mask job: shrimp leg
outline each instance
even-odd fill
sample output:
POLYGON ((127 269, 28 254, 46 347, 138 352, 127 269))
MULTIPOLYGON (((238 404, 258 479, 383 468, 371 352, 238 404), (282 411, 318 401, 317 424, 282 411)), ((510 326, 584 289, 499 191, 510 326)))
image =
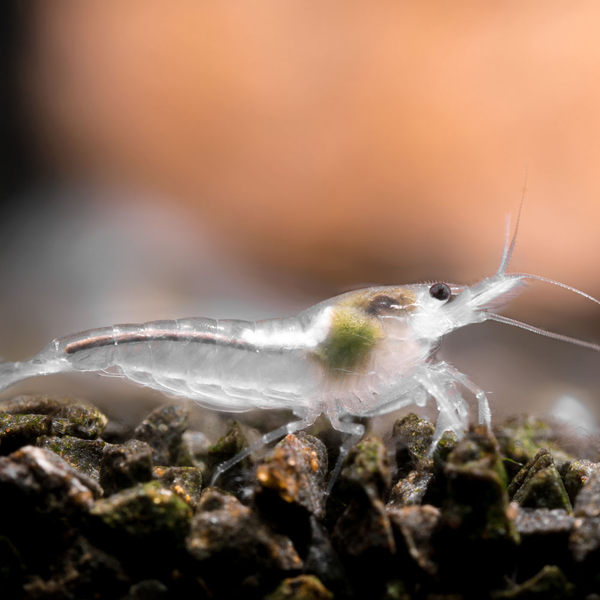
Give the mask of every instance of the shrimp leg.
POLYGON ((213 486, 220 475, 251 454, 268 444, 286 435, 300 431, 308 427, 314 423, 320 413, 309 413, 304 419, 289 423, 270 432, 264 435, 258 440, 244 449, 228 460, 218 465, 213 474, 209 485, 213 486))
POLYGON ((439 410, 439 414, 433 438, 428 454, 431 456, 446 430, 452 430, 458 437, 462 437, 462 430, 465 424, 465 420, 467 415, 466 404, 458 392, 447 388, 444 378, 435 369, 430 368, 415 373, 414 377, 418 380, 426 391, 435 398, 439 410))
POLYGON ((427 393, 421 386, 417 387, 416 386, 404 391, 399 391, 394 399, 386 402, 382 405, 366 413, 361 413, 361 417, 372 417, 379 416, 393 412, 414 404, 420 407, 424 407, 427 399, 427 393))
POLYGON ((476 398, 478 402, 479 418, 479 424, 484 424, 491 428, 491 412, 488 399, 485 392, 470 380, 467 376, 450 364, 444 361, 441 361, 435 365, 436 370, 450 379, 456 380, 472 393, 476 398))
POLYGON ((331 474, 325 493, 326 498, 330 494, 341 470, 343 464, 350 450, 364 435, 365 429, 364 425, 357 423, 353 423, 340 421, 339 416, 337 411, 329 411, 327 415, 332 425, 336 430, 350 435, 341 446, 338 458, 335 466, 331 474))

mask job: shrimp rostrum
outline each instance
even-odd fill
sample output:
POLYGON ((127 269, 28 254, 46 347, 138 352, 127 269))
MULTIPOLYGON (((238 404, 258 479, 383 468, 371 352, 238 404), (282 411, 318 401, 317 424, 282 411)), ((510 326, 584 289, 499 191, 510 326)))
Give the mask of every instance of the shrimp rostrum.
POLYGON ((533 275, 506 272, 515 243, 516 232, 509 244, 507 237, 500 266, 495 274, 470 286, 441 283, 373 287, 346 293, 320 303, 291 318, 263 320, 257 322, 195 318, 111 326, 56 339, 29 361, 0 363, 0 390, 32 376, 81 371, 112 372, 167 394, 191 398, 203 406, 221 411, 241 412, 253 409, 291 409, 299 419, 271 432, 217 469, 212 479, 261 446, 310 425, 324 412, 335 429, 348 435, 330 481, 331 485, 349 449, 364 433, 364 425, 351 422, 349 417, 382 415, 413 404, 424 406, 429 398, 435 399, 439 413, 430 452, 434 450, 445 431, 452 430, 460 439, 468 423, 468 408, 460 389, 476 396, 479 422, 490 426, 491 414, 485 392, 452 365, 434 358, 443 336, 465 325, 494 320, 600 351, 600 345, 551 333, 500 315, 495 312, 509 302, 528 280, 536 279, 564 287, 599 303, 596 299, 569 286, 533 275))

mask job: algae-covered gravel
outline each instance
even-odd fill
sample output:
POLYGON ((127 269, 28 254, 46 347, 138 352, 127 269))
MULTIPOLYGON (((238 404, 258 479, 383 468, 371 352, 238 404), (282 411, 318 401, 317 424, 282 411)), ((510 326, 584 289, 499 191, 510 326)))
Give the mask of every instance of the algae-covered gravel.
POLYGON ((244 428, 234 422, 223 439, 209 441, 210 433, 188 430, 189 407, 170 405, 156 409, 136 427, 124 428, 110 421, 95 407, 78 399, 25 395, 0 404, 0 598, 61 600, 94 599, 152 600, 236 598, 278 600, 363 599, 383 600, 600 599, 600 465, 596 456, 574 456, 560 442, 551 423, 527 415, 511 417, 491 432, 484 427, 474 428, 460 441, 446 434, 433 457, 426 455, 435 427, 413 413, 398 420, 385 441, 367 435, 351 451, 329 498, 325 499, 330 451, 321 440, 306 434, 288 435, 260 459, 249 457, 221 477, 216 487, 207 487, 214 468, 248 444, 244 428))

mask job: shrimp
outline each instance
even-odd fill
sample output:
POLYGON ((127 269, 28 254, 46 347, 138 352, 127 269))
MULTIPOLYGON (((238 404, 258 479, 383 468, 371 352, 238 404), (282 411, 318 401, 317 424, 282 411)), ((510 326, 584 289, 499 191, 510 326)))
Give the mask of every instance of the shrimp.
POLYGON ((477 398, 479 423, 491 426, 491 412, 485 392, 451 364, 434 358, 443 337, 458 328, 490 319, 598 351, 600 345, 549 332, 495 313, 506 304, 531 280, 539 280, 566 288, 599 304, 598 300, 570 286, 546 278, 523 273, 507 273, 518 230, 519 218, 511 242, 508 225, 502 258, 497 273, 470 286, 444 283, 373 287, 349 292, 320 303, 291 318, 271 319, 257 322, 195 318, 111 326, 56 339, 29 361, 0 363, 0 391, 28 377, 76 371, 110 372, 170 395, 187 397, 206 407, 227 412, 241 412, 253 409, 291 409, 298 419, 270 432, 216 469, 213 479, 263 445, 310 426, 324 412, 335 429, 347 435, 326 489, 328 494, 351 447, 364 435, 364 425, 349 421, 352 416, 379 416, 413 404, 424 407, 429 397, 435 399, 439 413, 430 449, 430 455, 448 429, 461 439, 468 424, 468 407, 458 388, 464 388, 477 398))

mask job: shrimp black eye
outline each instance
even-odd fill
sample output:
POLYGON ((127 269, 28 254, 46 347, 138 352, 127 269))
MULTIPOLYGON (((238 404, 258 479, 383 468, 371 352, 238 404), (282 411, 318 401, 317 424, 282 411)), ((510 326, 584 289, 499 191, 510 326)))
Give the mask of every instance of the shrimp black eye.
POLYGON ((429 292, 432 297, 438 300, 443 301, 448 300, 451 294, 450 288, 447 284, 441 283, 436 283, 430 287, 429 292))

